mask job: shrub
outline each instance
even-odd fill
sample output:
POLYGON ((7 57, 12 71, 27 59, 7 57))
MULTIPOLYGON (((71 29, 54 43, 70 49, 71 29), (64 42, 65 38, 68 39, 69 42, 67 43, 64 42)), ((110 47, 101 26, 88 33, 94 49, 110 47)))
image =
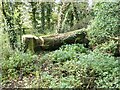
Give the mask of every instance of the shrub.
MULTIPOLYGON (((42 66, 41 71, 42 83, 41 81, 42 86, 46 87, 46 88, 50 87, 55 88, 57 87, 62 88, 70 88, 75 87, 79 88, 83 87, 92 88, 96 87, 99 88, 119 88, 119 85, 120 83, 118 79, 119 79, 119 70, 120 66, 117 59, 116 61, 115 58, 109 54, 100 52, 99 49, 95 49, 93 52, 88 50, 84 53, 81 52, 81 49, 79 53, 79 48, 84 50, 85 48, 81 46, 73 44, 74 45, 66 45, 61 47, 60 49, 53 52, 44 56, 45 57, 49 56, 49 58, 46 58, 46 61, 40 66, 42 66), (51 62, 53 61, 56 61, 56 63, 51 62), (69 55, 70 52, 72 52, 73 53, 69 55), (65 54, 69 54, 66 56, 65 58, 65 54), (47 82, 44 84, 43 86, 43 82, 47 82), (59 52, 61 53, 63 54, 59 54, 59 52), (47 75, 48 77, 48 78, 46 77, 47 75), (77 50, 75 49, 78 48, 77 50)), ((43 59, 45 60, 45 58, 43 59)))
POLYGON ((60 48, 60 49, 55 51, 52 55, 52 59, 53 61, 62 62, 69 60, 75 59, 78 52, 79 53, 86 53, 89 51, 81 44, 73 44, 71 45, 64 45, 61 47, 60 48))
MULTIPOLYGON (((120 67, 119 68, 119 64, 118 61, 113 58, 115 57, 113 57, 108 54, 104 54, 98 51, 99 50, 94 50, 94 51, 87 55, 82 55, 82 53, 79 57, 79 61, 76 63, 80 64, 80 68, 86 68, 86 70, 88 69, 92 69, 89 72, 93 71, 96 73, 92 73, 88 76, 92 76, 90 75, 93 74, 92 77, 93 75, 96 79, 95 81, 96 87, 103 88, 115 88, 119 86, 120 82, 118 81, 119 73, 118 71, 120 67)), ((86 72, 85 74, 89 75, 88 74, 90 73, 86 72)))
POLYGON ((89 36, 92 40, 93 45, 94 44, 99 43, 97 44, 103 43, 111 37, 118 36, 120 32, 119 28, 120 26, 118 23, 119 23, 119 2, 114 2, 116 3, 110 2, 104 2, 100 3, 97 3, 94 8, 94 11, 95 17, 90 26, 88 29, 89 29, 89 36))
POLYGON ((23 75, 29 74, 30 73, 36 69, 35 63, 37 63, 37 56, 35 55, 30 54, 32 53, 25 53, 17 51, 16 51, 14 52, 13 52, 11 56, 7 59, 2 61, 2 76, 3 80, 9 78, 13 78, 17 77, 22 74, 23 75))
POLYGON ((101 52, 106 53, 110 53, 108 54, 115 55, 117 53, 116 50, 117 48, 118 50, 117 44, 118 46, 118 43, 112 40, 106 42, 101 44, 100 44, 95 48, 97 49, 101 52))
POLYGON ((60 47, 60 50, 65 51, 71 51, 79 53, 87 53, 87 48, 86 48, 81 44, 73 44, 71 45, 64 45, 60 47))
POLYGON ((3 31, 2 29, 0 32, 1 33, 0 38, 0 48, 1 46, 0 53, 0 59, 2 60, 10 58, 9 57, 12 53, 13 52, 11 48, 10 47, 8 36, 8 34, 4 32, 3 31))

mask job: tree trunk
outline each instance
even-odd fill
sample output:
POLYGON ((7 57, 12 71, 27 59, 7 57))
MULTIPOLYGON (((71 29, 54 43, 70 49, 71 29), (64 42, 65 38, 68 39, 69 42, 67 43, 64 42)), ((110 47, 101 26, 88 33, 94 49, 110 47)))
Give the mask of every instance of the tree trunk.
POLYGON ((61 31, 62 27, 62 22, 64 19, 64 14, 66 10, 68 10, 69 7, 71 3, 63 3, 61 7, 60 6, 60 11, 58 12, 60 12, 58 16, 57 31, 57 33, 63 33, 62 29, 61 31))
POLYGON ((50 3, 48 1, 47 6, 47 12, 45 13, 47 13, 46 17, 47 23, 47 29, 49 29, 50 31, 51 27, 51 19, 50 21, 51 16, 52 8, 50 3))
POLYGON ((6 23, 9 29, 7 30, 10 43, 10 47, 11 45, 12 49, 15 49, 17 46, 17 35, 14 29, 14 16, 13 18, 14 14, 13 3, 11 2, 7 3, 9 2, 2 2, 2 11, 7 23, 6 23))
POLYGON ((44 31, 45 29, 45 3, 43 1, 41 4, 41 23, 42 31, 39 31, 43 33, 46 31, 44 31))
POLYGON ((32 51, 32 52, 36 51, 35 52, 42 50, 53 50, 58 49, 61 45, 68 44, 77 43, 84 44, 86 46, 88 45, 89 41, 86 37, 86 31, 84 30, 75 30, 77 31, 73 31, 61 34, 50 35, 37 37, 38 36, 28 35, 23 35, 22 38, 23 43, 25 43, 25 51, 28 49, 32 51))
POLYGON ((79 16, 78 11, 75 5, 74 6, 74 2, 72 5, 73 9, 73 13, 75 17, 75 18, 77 21, 78 23, 79 19, 79 16))
POLYGON ((37 6, 36 8, 37 3, 35 2, 30 2, 32 7, 32 18, 31 16, 32 20, 33 27, 36 31, 37 22, 36 20, 36 16, 37 6))

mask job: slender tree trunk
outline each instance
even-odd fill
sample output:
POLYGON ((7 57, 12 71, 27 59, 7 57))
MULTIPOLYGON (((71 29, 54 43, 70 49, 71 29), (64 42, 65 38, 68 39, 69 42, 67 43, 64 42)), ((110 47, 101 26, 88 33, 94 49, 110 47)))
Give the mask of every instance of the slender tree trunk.
POLYGON ((66 32, 62 30, 64 30, 64 28, 65 24, 68 19, 70 8, 66 13, 64 17, 64 21, 63 19, 62 24, 61 32, 66 32))
POLYGON ((50 29, 51 25, 50 18, 51 18, 51 14, 52 8, 50 3, 48 3, 47 6, 47 18, 46 16, 47 24, 47 29, 50 29))
POLYGON ((64 14, 65 12, 69 7, 71 3, 63 3, 61 7, 60 8, 60 12, 58 18, 57 33, 62 33, 62 29, 61 31, 62 27, 62 23, 64 19, 64 14))
POLYGON ((72 27, 74 23, 73 22, 74 19, 73 10, 71 10, 70 15, 70 27, 72 27))
POLYGON ((18 36, 19 34, 20 45, 19 50, 22 50, 23 45, 22 44, 22 35, 24 34, 23 31, 22 26, 22 22, 21 18, 22 14, 20 13, 22 13, 20 8, 21 8, 23 4, 18 2, 15 2, 16 6, 17 11, 18 10, 17 14, 18 12, 18 15, 15 21, 16 21, 15 24, 18 25, 17 32, 19 32, 18 36))
POLYGON ((79 17, 77 9, 75 5, 74 4, 73 2, 72 6, 73 4, 73 13, 75 17, 75 18, 77 21, 78 23, 79 21, 79 17))
POLYGON ((41 4, 41 23, 42 33, 44 33, 45 29, 45 6, 43 1, 41 4))
POLYGON ((3 14, 7 22, 7 25, 9 29, 8 31, 7 29, 9 37, 10 45, 12 48, 13 49, 15 49, 17 46, 17 35, 14 29, 14 21, 13 23, 14 19, 13 16, 14 18, 13 7, 13 3, 11 2, 6 2, 8 3, 2 2, 2 8, 3 14), (6 3, 6 7, 5 5, 6 3))
POLYGON ((34 2, 30 2, 32 7, 32 19, 33 29, 36 30, 37 21, 36 20, 36 12, 37 8, 36 7, 36 3, 34 2))

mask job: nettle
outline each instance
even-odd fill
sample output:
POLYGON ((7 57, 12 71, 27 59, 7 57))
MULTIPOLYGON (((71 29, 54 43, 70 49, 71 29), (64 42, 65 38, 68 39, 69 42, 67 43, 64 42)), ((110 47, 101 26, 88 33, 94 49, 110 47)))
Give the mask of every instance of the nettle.
POLYGON ((110 38, 108 37, 114 37, 120 35, 120 33, 119 26, 120 28, 119 19, 120 17, 119 16, 120 12, 119 11, 120 5, 119 4, 120 2, 103 2, 101 3, 97 3, 93 9, 94 9, 95 18, 94 19, 91 23, 90 27, 88 28, 89 30, 89 37, 92 39, 92 43, 95 43, 93 44, 97 43, 99 44, 104 42, 110 38))

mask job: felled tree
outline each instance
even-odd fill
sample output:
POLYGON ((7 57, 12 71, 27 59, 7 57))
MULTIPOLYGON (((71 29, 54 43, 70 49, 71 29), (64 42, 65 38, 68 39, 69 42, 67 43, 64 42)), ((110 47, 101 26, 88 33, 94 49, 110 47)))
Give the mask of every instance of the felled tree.
POLYGON ((89 40, 87 38, 87 34, 85 30, 76 30, 74 31, 73 31, 61 34, 57 34, 44 36, 36 37, 38 36, 28 35, 24 35, 22 36, 22 40, 25 45, 26 49, 25 47, 25 51, 28 49, 32 51, 32 52, 36 51, 34 52, 38 51, 43 50, 53 50, 58 49, 61 45, 65 44, 80 43, 87 47, 89 42, 89 40))

